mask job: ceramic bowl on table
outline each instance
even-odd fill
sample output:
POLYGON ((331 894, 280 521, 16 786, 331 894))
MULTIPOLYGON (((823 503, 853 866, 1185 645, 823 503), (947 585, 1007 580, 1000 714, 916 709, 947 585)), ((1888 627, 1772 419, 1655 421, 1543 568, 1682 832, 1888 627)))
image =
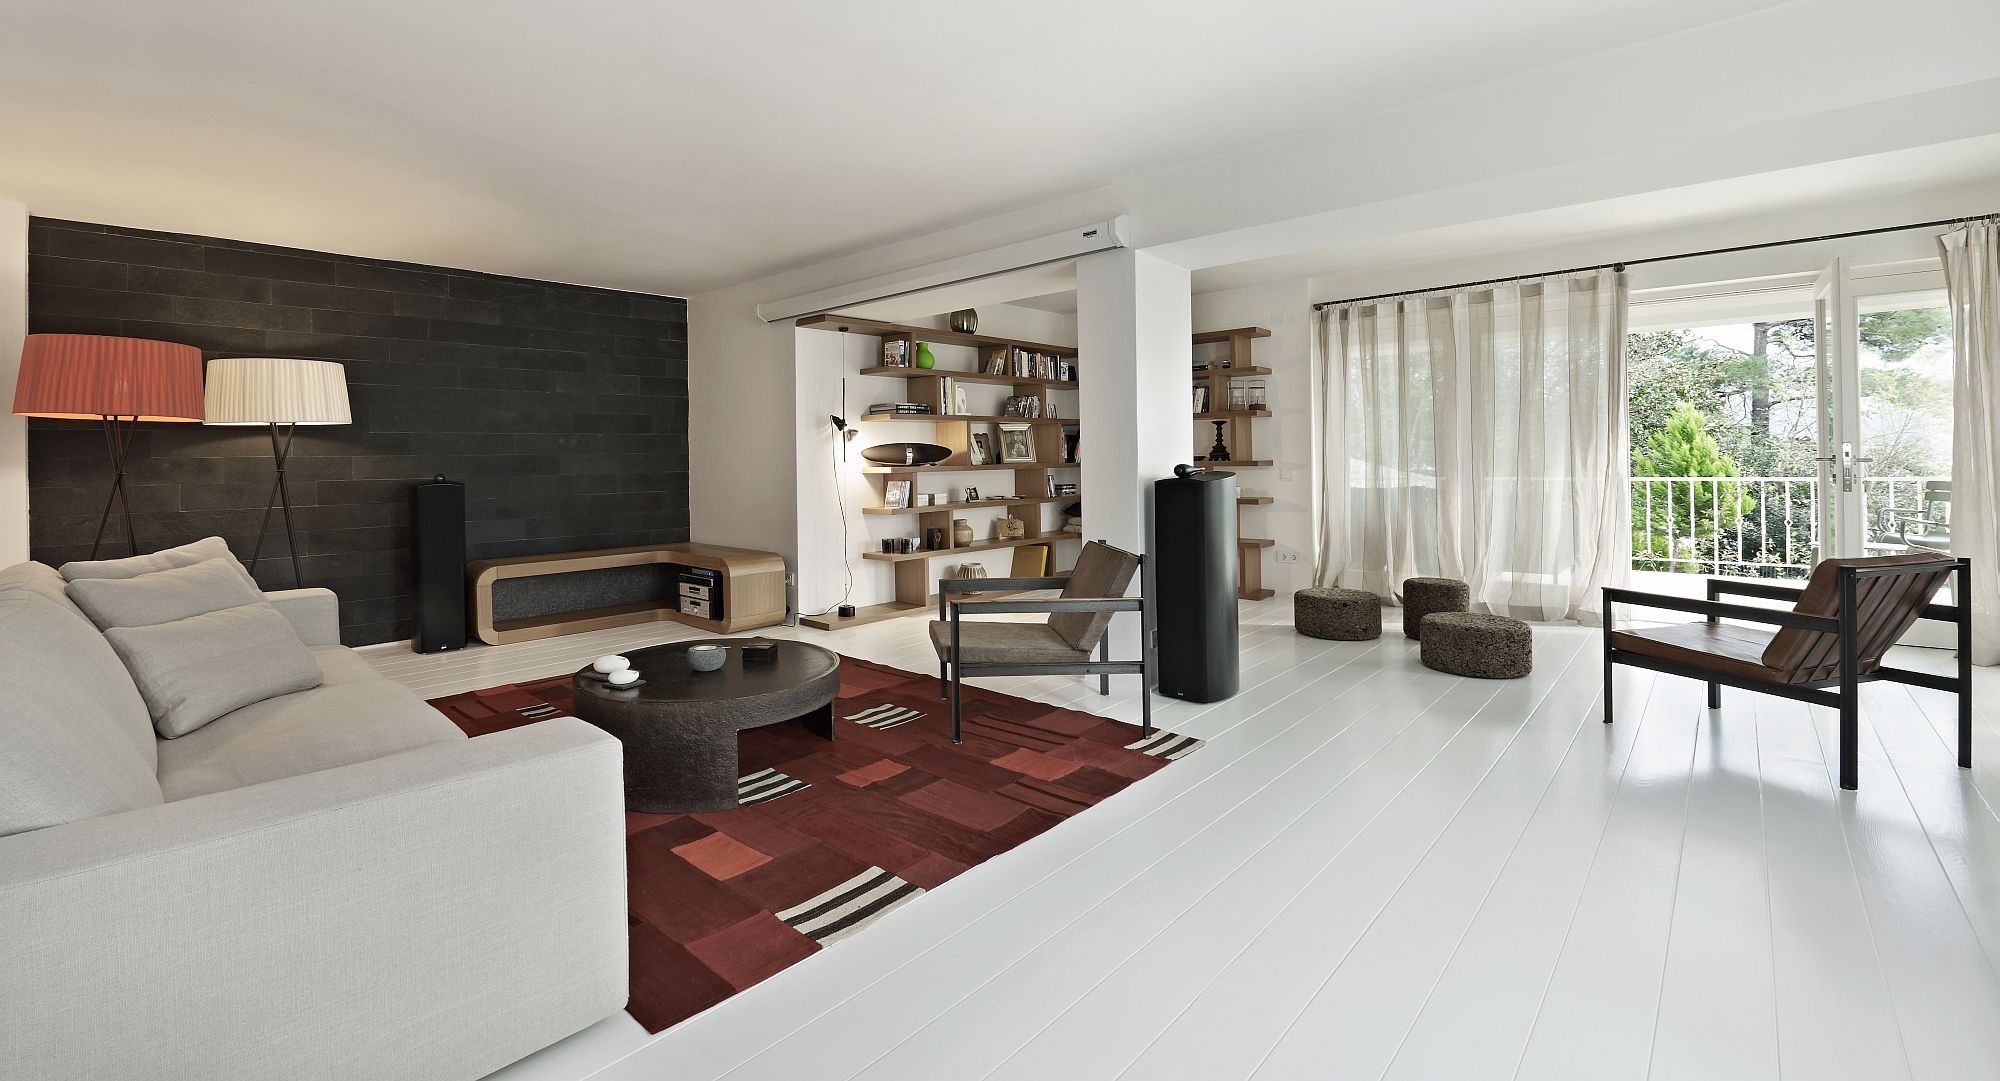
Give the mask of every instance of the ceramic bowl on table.
POLYGON ((687 661, 691 669, 698 672, 711 672, 720 669, 727 660, 727 647, 718 645, 703 644, 690 646, 686 652, 687 661))

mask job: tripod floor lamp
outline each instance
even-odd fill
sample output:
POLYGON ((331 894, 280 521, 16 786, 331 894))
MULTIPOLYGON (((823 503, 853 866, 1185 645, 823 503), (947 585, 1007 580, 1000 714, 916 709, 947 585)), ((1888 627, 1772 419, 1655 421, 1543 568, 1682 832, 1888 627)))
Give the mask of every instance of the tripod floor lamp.
POLYGON ((114 473, 89 557, 95 560, 114 504, 122 510, 130 554, 140 554, 125 484, 127 456, 139 421, 198 422, 203 416, 202 357, 196 347, 144 339, 78 334, 32 334, 25 337, 13 408, 15 414, 31 417, 92 420, 100 422, 114 473))
POLYGON ((275 465, 274 481, 247 567, 254 573, 274 506, 281 508, 296 585, 303 583, 285 468, 297 425, 338 425, 352 423, 343 367, 339 362, 285 358, 217 358, 208 364, 204 423, 211 425, 268 425, 275 465))

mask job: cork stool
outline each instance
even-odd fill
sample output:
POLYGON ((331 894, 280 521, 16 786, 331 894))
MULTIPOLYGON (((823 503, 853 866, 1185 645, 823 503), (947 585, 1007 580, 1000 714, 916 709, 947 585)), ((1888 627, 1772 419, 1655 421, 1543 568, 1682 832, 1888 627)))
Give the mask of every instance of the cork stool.
POLYGON ((1298 633, 1315 638, 1345 641, 1360 641, 1380 638, 1382 629, 1381 602, 1374 594, 1360 590, 1332 588, 1305 588, 1294 593, 1294 623, 1298 633))
POLYGON ((1465 582, 1449 578, 1415 577, 1403 581, 1403 632, 1407 638, 1418 639, 1424 617, 1433 613, 1464 612, 1469 608, 1469 587, 1465 582))
POLYGON ((1509 679, 1527 676, 1532 671, 1532 637, 1528 623, 1506 617, 1460 612, 1431 613, 1422 623, 1420 654, 1421 663, 1428 668, 1457 675, 1488 679, 1509 679))

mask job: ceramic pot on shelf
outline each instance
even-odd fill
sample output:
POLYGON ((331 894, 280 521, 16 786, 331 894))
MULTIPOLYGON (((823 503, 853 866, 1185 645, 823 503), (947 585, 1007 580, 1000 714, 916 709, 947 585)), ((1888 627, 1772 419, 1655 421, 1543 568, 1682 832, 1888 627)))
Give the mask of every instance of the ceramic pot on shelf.
POLYGON ((962 518, 954 518, 952 526, 954 545, 958 547, 963 547, 971 545, 974 539, 974 532, 968 521, 962 518))

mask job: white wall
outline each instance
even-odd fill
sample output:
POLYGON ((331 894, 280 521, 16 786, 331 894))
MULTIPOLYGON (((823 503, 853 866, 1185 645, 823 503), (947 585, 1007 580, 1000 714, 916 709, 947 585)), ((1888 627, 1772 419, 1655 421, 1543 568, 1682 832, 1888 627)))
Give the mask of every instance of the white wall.
POLYGON ((27 209, 19 202, 0 200, 0 410, 0 486, 0 568, 28 560, 27 420, 12 414, 11 407, 22 343, 26 327, 27 209))
POLYGON ((796 556, 797 431, 792 421, 795 386, 792 350, 793 328, 788 324, 766 324, 754 315, 754 305, 765 297, 756 289, 735 288, 689 298, 689 424, 691 536, 694 540, 780 553, 793 566, 796 556))
MULTIPOLYGON (((1242 558, 1261 560, 1264 584, 1282 596, 1310 584, 1314 525, 1315 466, 1314 399, 1316 383, 1310 366, 1311 324, 1307 280, 1295 280, 1193 296, 1192 321, 1195 332, 1259 325, 1272 331, 1271 336, 1253 341, 1253 363, 1274 369, 1265 379, 1271 418, 1252 421, 1255 455, 1275 461, 1273 467, 1238 470, 1238 485, 1243 495, 1272 495, 1274 505, 1241 507, 1241 529, 1244 535, 1277 540, 1275 548, 1243 551, 1242 558), (1295 562, 1281 562, 1283 556, 1295 557, 1295 562)), ((1214 436, 1211 422, 1194 423, 1194 451, 1205 454, 1214 436)))

